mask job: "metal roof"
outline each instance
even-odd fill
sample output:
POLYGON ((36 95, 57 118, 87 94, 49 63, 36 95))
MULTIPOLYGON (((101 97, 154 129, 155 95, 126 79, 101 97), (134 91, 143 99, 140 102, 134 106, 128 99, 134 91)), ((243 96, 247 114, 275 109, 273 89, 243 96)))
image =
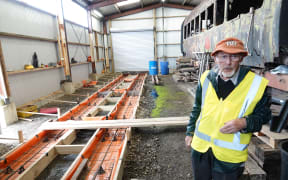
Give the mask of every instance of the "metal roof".
POLYGON ((124 0, 72 0, 83 7, 87 9, 94 9, 98 11, 106 18, 108 18, 113 15, 113 17, 114 17, 121 14, 126 13, 133 10, 141 11, 141 9, 146 10, 144 9, 150 6, 152 8, 154 4, 155 6, 153 7, 160 7, 156 5, 162 5, 166 7, 173 7, 185 9, 191 9, 196 6, 200 4, 201 0, 166 0, 163 2, 160 0, 140 0, 137 2, 123 6, 118 6, 116 3, 126 1, 124 0))

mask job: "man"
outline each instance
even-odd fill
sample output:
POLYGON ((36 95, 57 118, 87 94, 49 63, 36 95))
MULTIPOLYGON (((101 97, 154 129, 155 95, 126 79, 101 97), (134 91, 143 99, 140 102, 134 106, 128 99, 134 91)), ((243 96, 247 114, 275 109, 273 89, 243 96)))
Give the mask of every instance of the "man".
POLYGON ((271 117, 271 112, 269 108, 268 97, 265 90, 268 83, 266 79, 252 72, 247 68, 239 66, 243 59, 248 53, 244 48, 243 42, 235 38, 228 38, 219 42, 211 55, 212 55, 217 66, 214 70, 207 71, 202 75, 197 87, 194 106, 190 116, 190 120, 187 129, 185 141, 186 145, 192 147, 191 158, 192 156, 192 164, 195 180, 206 180, 210 179, 217 180, 235 180, 239 178, 243 172, 244 168, 244 164, 248 156, 247 149, 252 133, 261 130, 262 124, 267 123, 271 117))

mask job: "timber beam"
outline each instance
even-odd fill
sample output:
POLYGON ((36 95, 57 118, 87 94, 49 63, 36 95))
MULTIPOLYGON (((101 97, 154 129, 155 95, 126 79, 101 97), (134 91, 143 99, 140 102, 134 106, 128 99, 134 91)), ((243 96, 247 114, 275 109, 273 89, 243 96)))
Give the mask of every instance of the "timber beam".
POLYGON ((110 120, 106 121, 92 120, 92 117, 90 117, 89 121, 75 121, 71 120, 63 122, 47 122, 43 124, 42 124, 40 128, 44 130, 66 129, 88 129, 109 128, 114 128, 135 127, 145 127, 176 126, 180 126, 187 125, 189 120, 189 119, 188 115, 187 117, 175 117, 161 118, 139 119, 110 120))

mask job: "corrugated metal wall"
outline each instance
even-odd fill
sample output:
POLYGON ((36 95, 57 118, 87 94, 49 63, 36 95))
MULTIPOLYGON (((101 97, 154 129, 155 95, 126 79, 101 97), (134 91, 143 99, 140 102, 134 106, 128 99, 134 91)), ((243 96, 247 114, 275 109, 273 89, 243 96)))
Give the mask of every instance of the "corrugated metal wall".
MULTIPOLYGON (((170 70, 176 69, 176 57, 182 56, 180 48, 180 34, 181 24, 186 16, 192 11, 172 8, 165 8, 156 8, 156 16, 157 46, 157 56, 159 61, 168 61, 170 70)), ((153 28, 154 24, 153 15, 153 10, 149 10, 147 11, 122 17, 112 20, 112 24, 111 28, 122 29, 142 29, 153 28)))
MULTIPOLYGON (((36 9, 15 1, 0 0, 0 33, 10 33, 49 39, 53 40, 57 40, 57 24, 55 16, 36 9)), ((0 36, 7 71, 16 71, 23 70, 25 64, 32 64, 32 57, 34 52, 36 52, 38 56, 39 64, 57 63, 59 58, 58 51, 58 46, 57 42, 42 41, 23 38, 0 36)), ((10 74, 8 78, 11 90, 11 99, 18 105, 25 103, 60 89, 60 81, 64 79, 64 72, 62 68, 33 72, 28 72, 17 74, 10 74)), ((89 44, 88 31, 85 27, 77 25, 73 23, 68 22, 66 23, 68 42, 89 44)), ((68 44, 69 48, 70 60, 73 56, 78 62, 86 62, 88 56, 90 56, 90 50, 88 45, 76 45, 68 44)), ((82 64, 71 67, 73 82, 78 82, 84 79, 88 79, 88 75, 92 71, 91 64, 82 64)), ((93 29, 100 32, 102 28, 100 24, 99 20, 93 19, 93 29)), ((97 73, 101 73, 103 62, 97 62, 97 73)))

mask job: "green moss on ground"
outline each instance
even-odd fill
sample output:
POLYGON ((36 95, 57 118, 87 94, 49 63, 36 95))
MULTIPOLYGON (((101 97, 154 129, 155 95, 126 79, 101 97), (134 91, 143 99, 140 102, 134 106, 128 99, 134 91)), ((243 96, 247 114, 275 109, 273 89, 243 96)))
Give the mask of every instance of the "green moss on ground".
POLYGON ((164 86, 156 86, 154 87, 158 95, 158 96, 155 102, 156 106, 152 111, 150 116, 153 118, 160 117, 161 112, 164 110, 168 110, 174 108, 173 100, 174 101, 183 98, 184 95, 185 97, 185 93, 183 92, 174 92, 170 91, 168 87, 164 86))

